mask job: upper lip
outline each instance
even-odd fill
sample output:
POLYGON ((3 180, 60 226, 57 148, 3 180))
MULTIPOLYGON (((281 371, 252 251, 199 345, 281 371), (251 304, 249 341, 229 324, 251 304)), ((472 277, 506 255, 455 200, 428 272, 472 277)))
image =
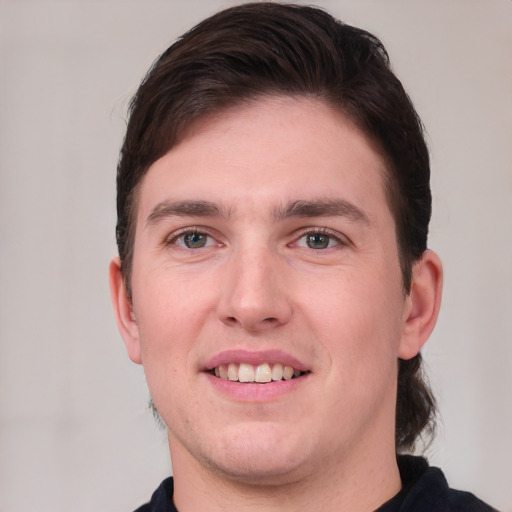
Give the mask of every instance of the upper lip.
POLYGON ((221 365, 227 365, 230 363, 244 363, 251 364, 256 366, 264 363, 275 364, 281 364, 305 372, 310 370, 307 366, 296 358, 287 353, 280 350, 275 350, 253 351, 242 349, 233 349, 220 352, 207 361, 204 368, 207 372, 221 365))

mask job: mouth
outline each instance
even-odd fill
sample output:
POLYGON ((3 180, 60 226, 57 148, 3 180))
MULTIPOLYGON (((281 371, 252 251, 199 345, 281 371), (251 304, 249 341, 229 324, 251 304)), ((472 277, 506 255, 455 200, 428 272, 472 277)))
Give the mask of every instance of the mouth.
POLYGON ((245 363, 237 363, 233 362, 228 364, 222 364, 207 371, 219 379, 235 382, 263 384, 281 381, 286 381, 298 378, 308 373, 284 364, 278 363, 264 363, 256 365, 245 363))

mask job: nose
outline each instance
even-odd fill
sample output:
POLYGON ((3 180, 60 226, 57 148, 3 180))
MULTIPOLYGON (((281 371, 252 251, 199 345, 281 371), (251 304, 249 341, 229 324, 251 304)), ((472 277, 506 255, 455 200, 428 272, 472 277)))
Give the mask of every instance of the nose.
POLYGON ((220 292, 220 299, 218 305, 218 317, 227 326, 241 328, 249 332, 255 333, 278 327, 287 324, 292 316, 292 306, 282 270, 283 262, 267 248, 263 247, 258 250, 240 251, 234 255, 226 265, 220 292))

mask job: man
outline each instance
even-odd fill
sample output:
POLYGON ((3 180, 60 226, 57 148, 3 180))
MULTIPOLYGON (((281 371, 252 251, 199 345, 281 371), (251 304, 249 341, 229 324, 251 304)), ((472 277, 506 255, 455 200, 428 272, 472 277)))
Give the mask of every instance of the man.
POLYGON ((170 47, 155 63, 134 97, 118 170, 118 257, 111 262, 110 281, 117 322, 131 359, 144 367, 154 406, 167 427, 174 478, 165 480, 141 511, 259 510, 384 511, 492 511, 471 494, 450 490, 441 472, 421 459, 397 454, 410 451, 422 433, 432 433, 435 403, 422 377, 420 350, 435 326, 441 298, 442 268, 438 257, 426 247, 431 207, 429 159, 419 119, 398 79, 391 73, 385 48, 372 34, 337 22, 325 12, 309 7, 261 3, 230 8, 205 20, 170 47))

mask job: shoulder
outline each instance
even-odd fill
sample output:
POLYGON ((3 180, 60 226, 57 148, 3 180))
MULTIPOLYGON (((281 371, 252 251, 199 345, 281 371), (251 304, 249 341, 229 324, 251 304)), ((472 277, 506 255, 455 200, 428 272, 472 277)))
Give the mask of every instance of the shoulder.
POLYGON ((434 510, 440 512, 498 512, 494 509, 469 492, 460 491, 450 488, 444 474, 439 468, 429 466, 425 459, 419 457, 401 456, 398 460, 401 475, 404 486, 408 486, 408 490, 400 510, 402 512, 430 512, 434 510))
POLYGON ((173 478, 169 477, 163 481, 153 494, 150 501, 135 510, 134 512, 177 512, 173 504, 172 498, 173 496, 173 478))

